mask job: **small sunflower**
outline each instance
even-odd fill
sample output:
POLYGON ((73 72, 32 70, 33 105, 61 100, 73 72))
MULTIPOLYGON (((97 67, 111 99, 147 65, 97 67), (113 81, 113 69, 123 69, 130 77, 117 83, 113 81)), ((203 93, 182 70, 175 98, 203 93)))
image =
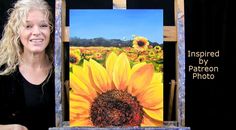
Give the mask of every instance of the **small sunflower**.
POLYGON ((155 46, 154 49, 156 52, 160 52, 162 49, 162 47, 158 45, 159 46, 155 46))
POLYGON ((78 64, 81 59, 80 52, 80 50, 78 49, 70 49, 69 63, 70 62, 72 64, 78 64))
POLYGON ((108 127, 119 126, 123 127, 138 126, 161 126, 163 121, 163 92, 162 73, 158 73, 154 72, 154 67, 152 64, 142 63, 136 64, 131 69, 129 61, 125 53, 121 53, 118 57, 115 53, 111 53, 106 60, 106 68, 92 59, 88 61, 84 60, 83 66, 75 66, 70 74, 70 86, 72 89, 70 92, 70 126, 81 126, 108 127))
POLYGON ((145 55, 141 55, 137 58, 137 62, 146 62, 146 58, 147 59, 145 55))
POLYGON ((96 52, 95 54, 94 52, 94 57, 95 59, 100 60, 103 58, 101 53, 100 52, 96 52))
POLYGON ((151 57, 155 57, 156 53, 152 50, 150 52, 149 50, 148 56, 151 57))
POLYGON ((142 52, 148 49, 149 43, 147 39, 147 38, 139 36, 135 36, 137 37, 134 37, 133 43, 133 47, 137 50, 142 52))

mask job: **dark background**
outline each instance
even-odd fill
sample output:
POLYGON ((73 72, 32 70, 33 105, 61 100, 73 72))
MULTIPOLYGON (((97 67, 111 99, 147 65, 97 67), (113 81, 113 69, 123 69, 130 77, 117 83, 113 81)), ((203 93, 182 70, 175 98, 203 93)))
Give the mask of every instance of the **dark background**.
MULTIPOLYGON (((215 80, 193 80, 189 72, 186 73, 186 125, 191 127, 194 130, 211 130, 218 129, 225 130, 236 125, 232 123, 234 119, 235 121, 235 116, 233 114, 236 109, 233 109, 233 105, 236 102, 232 100, 234 95, 233 90, 236 86, 234 82, 235 81, 236 65, 235 61, 236 39, 236 29, 235 22, 236 24, 235 16, 236 18, 235 9, 235 4, 233 4, 233 0, 223 0, 219 1, 203 0, 185 0, 185 15, 186 50, 197 51, 211 51, 220 50, 220 58, 216 60, 210 59, 208 60, 212 60, 210 64, 213 66, 219 66, 219 72, 215 76, 215 80)), ((191 64, 192 64, 193 60, 192 58, 186 58, 186 67, 191 64)))
MULTIPOLYGON (((235 24, 236 22, 235 5, 232 0, 212 1, 214 0, 185 0, 185 23, 186 51, 213 51, 220 50, 220 57, 216 59, 209 58, 209 65, 215 66, 219 66, 219 72, 215 74, 215 79, 211 80, 202 80, 192 79, 192 75, 188 71, 188 66, 192 64, 197 65, 195 59, 186 57, 186 126, 190 126, 192 130, 216 130, 220 129, 225 130, 234 126, 233 121, 235 118, 233 114, 236 109, 232 108, 235 103, 233 96, 233 88, 236 87, 235 83, 236 65, 235 61, 236 43, 236 28, 235 24)), ((157 8, 164 9, 164 26, 170 26, 174 25, 174 7, 173 0, 127 0, 127 8, 130 9, 136 8, 143 9, 157 8)), ((164 44, 165 60, 164 64, 165 92, 165 96, 168 89, 169 83, 171 79, 175 78, 175 55, 174 57, 175 51, 173 44, 165 42, 164 44)), ((71 0, 67 3, 68 8, 93 9, 112 9, 112 0, 71 0)), ((7 15, 6 10, 14 0, 0 0, 0 32, 2 32, 2 27, 6 20, 5 19, 7 15)), ((165 111, 169 104, 165 103, 165 111)), ((67 49, 69 44, 64 44, 67 49)), ((54 3, 50 1, 52 6, 54 3)), ((67 17, 67 25, 69 23, 67 17)))

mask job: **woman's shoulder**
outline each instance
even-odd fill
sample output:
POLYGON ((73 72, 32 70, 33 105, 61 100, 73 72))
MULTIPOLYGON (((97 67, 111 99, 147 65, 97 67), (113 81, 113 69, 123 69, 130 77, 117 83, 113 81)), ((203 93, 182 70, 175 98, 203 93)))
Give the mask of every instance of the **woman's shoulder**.
POLYGON ((8 75, 0 75, 0 98, 3 98, 4 101, 6 99, 7 100, 12 97, 12 98, 17 95, 15 94, 18 93, 18 92, 21 88, 19 84, 19 81, 16 79, 18 78, 16 72, 14 72, 8 75))
MULTIPOLYGON (((1 82, 7 81, 11 79, 11 77, 10 79, 11 75, 0 75, 0 84, 1 84, 3 83, 1 82)), ((1 86, 2 85, 0 85, 0 86, 1 86)))
POLYGON ((17 71, 14 72, 10 74, 4 75, 0 75, 0 86, 1 88, 7 86, 11 86, 17 83, 17 71))

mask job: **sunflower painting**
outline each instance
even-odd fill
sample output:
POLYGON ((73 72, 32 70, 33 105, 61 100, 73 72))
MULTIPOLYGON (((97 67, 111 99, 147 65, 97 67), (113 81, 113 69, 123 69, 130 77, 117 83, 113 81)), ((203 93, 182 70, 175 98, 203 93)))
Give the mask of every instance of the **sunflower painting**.
MULTIPOLYGON (((130 34, 126 34, 127 30, 118 29, 124 31, 122 38, 111 38, 108 36, 118 36, 118 34, 105 35, 112 32, 103 33, 106 32, 106 27, 113 28, 117 24, 111 22, 116 20, 113 16, 120 16, 116 14, 126 14, 129 18, 136 21, 136 17, 139 15, 146 15, 148 23, 150 20, 149 15, 162 17, 162 11, 158 10, 145 10, 144 12, 140 12, 137 10, 133 10, 127 14, 126 11, 90 10, 74 10, 70 12, 70 17, 74 16, 73 13, 80 17, 80 20, 85 20, 81 25, 79 30, 83 33, 89 32, 92 34, 90 38, 86 38, 81 34, 76 34, 76 36, 70 38, 70 70, 69 74, 70 78, 70 126, 87 127, 158 127, 162 126, 163 120, 163 49, 162 41, 157 42, 149 39, 147 34, 151 34, 157 32, 154 30, 148 33, 139 33, 139 31, 135 32, 130 26, 130 34), (109 15, 111 21, 107 22, 96 22, 96 30, 89 29, 83 30, 84 26, 99 17, 106 21, 106 20, 109 15), (88 18, 90 14, 94 15, 92 19, 88 18), (103 28, 103 30, 98 30, 98 28, 103 28), (86 21, 87 18, 90 22, 86 21), (132 38, 126 38, 130 36, 132 38)), ((71 28, 76 28, 77 23, 70 23, 71 28)), ((164 35, 159 32, 155 35, 164 35)), ((145 28, 149 28, 150 24, 145 28)), ((122 24, 122 27, 127 25, 122 24)), ((70 21, 74 21, 72 18, 70 21)), ((137 26, 135 23, 133 26, 137 26)))

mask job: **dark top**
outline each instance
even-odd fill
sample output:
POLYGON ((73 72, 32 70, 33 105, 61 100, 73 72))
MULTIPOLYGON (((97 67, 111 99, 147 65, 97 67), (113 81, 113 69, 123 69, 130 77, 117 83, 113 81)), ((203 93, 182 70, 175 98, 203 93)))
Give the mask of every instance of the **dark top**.
POLYGON ((36 85, 32 84, 25 79, 21 74, 18 68, 14 73, 4 76, 0 76, 0 124, 20 124, 26 126, 30 130, 48 130, 49 127, 55 127, 55 112, 54 108, 55 104, 54 91, 54 72, 50 73, 43 83, 36 85))

